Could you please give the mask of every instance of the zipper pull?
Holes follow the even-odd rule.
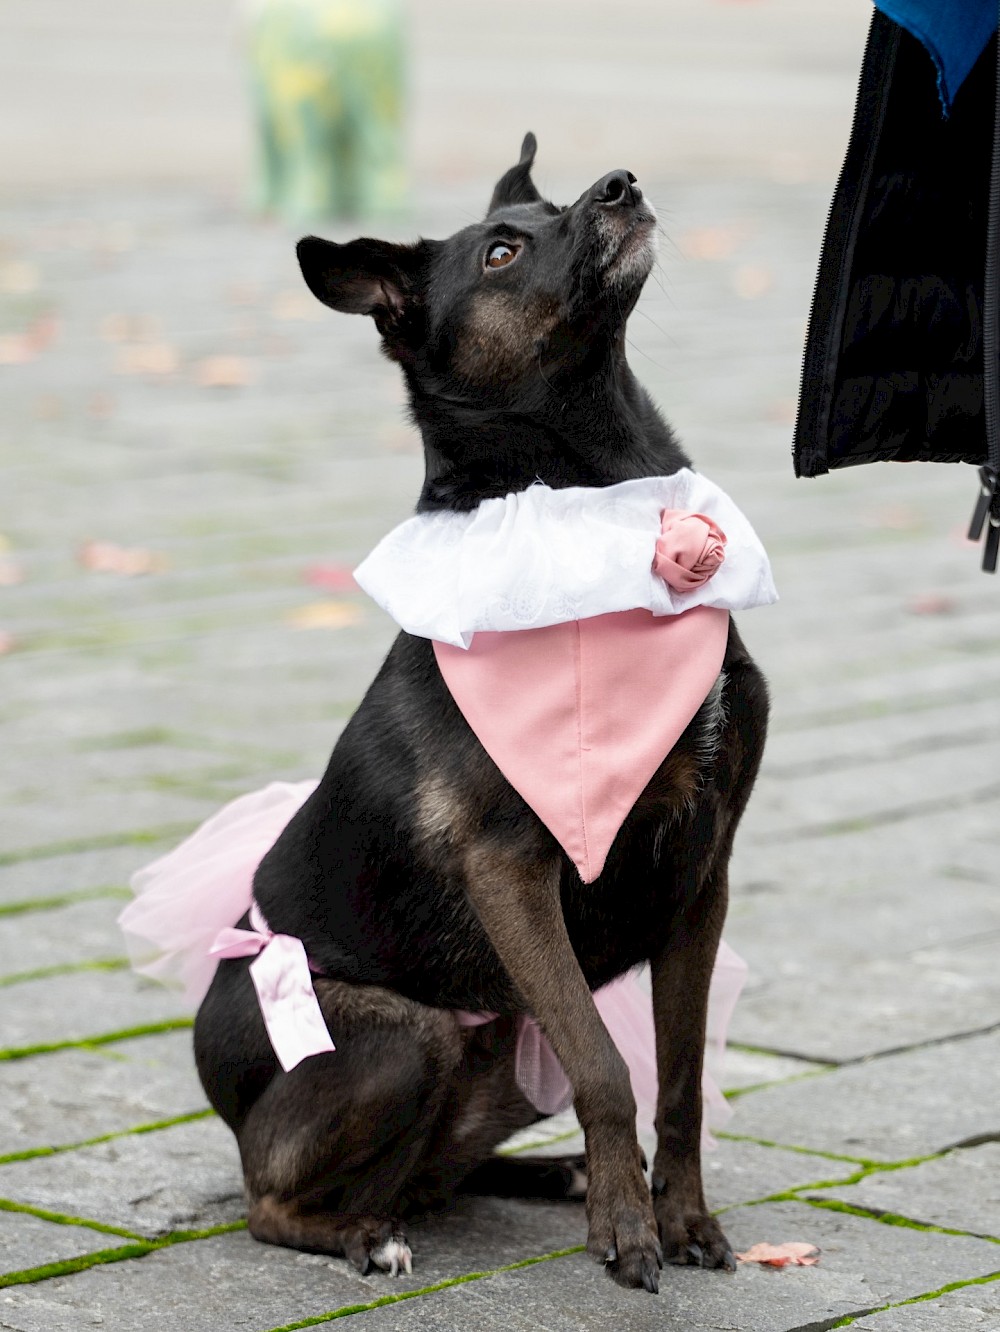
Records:
[[[984,571],[993,573],[997,571],[1000,548],[1000,475],[988,465],[979,469],[980,490],[968,532],[968,540],[978,542],[988,521],[986,541],[982,567]]]

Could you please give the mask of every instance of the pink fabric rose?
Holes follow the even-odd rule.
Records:
[[[653,569],[675,592],[689,592],[705,583],[717,570],[725,558],[726,537],[719,527],[709,518],[697,512],[665,509],[661,516],[661,532],[656,544]]]

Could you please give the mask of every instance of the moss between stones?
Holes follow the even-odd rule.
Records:
[[[0,905],[0,918],[30,913],[57,909],[83,902],[108,898],[121,899],[130,899],[133,895],[126,886],[107,885],[91,889],[18,901]]]
[[[371,1301],[352,1305],[274,1328],[269,1332],[295,1332],[345,1317],[427,1295],[446,1289],[583,1252],[586,1246],[581,1245],[525,1259],[492,1269],[465,1274],[439,1282],[421,1289],[383,1296]]]
[[[210,1108],[204,1109],[134,1126],[129,1128],[70,1143],[30,1148],[0,1156],[0,1167],[7,1165],[41,1157],[46,1157],[98,1145],[121,1138],[155,1132],[179,1125],[214,1117],[215,1111]]]
[[[111,958],[109,959],[98,959],[79,962],[58,964],[3,976],[0,976],[0,988],[27,982],[90,971],[109,972],[127,969],[130,964],[128,958]]]
[[[29,1046],[0,1049],[0,1062],[22,1059],[69,1049],[91,1050],[101,1046],[130,1039],[182,1029],[190,1029],[193,1025],[193,1018],[176,1018],[106,1033],[101,1033],[82,1038],[42,1043]]]
[[[966,1238],[975,1238],[983,1241],[1000,1245],[1000,1237],[922,1222],[892,1212],[862,1207],[837,1200],[805,1196],[797,1190],[795,1200],[820,1209],[837,1212],[875,1221],[881,1224],[914,1230],[926,1233],[942,1234]]]
[[[187,835],[197,825],[192,822],[175,822],[148,829],[141,829],[65,840],[8,852],[0,853],[0,868],[30,861],[58,857],[96,850],[136,845],[150,845]]]
[[[142,1258],[149,1254],[178,1244],[206,1239],[246,1229],[246,1222],[236,1222],[196,1231],[176,1231],[152,1241],[137,1236],[134,1243],[97,1251],[72,1258],[0,1275],[0,1288],[23,1284],[33,1284],[57,1277],[69,1275],[98,1266],[130,1259]],[[49,1214],[42,1219],[54,1220],[63,1224],[74,1224],[128,1236],[131,1232],[114,1230],[79,1218],[61,1217],[57,1214]],[[32,1211],[26,1208],[12,1208],[16,1210]]]
[[[830,1325],[831,1332],[835,1329],[850,1327],[859,1319],[890,1310],[933,1300],[954,1291],[980,1285],[985,1285],[1000,1279],[1000,1271],[980,1277],[972,1278],[949,1283],[933,1291],[924,1293],[899,1302],[893,1302],[874,1308],[847,1315]]]

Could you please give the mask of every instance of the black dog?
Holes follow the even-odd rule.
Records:
[[[338,1048],[282,1073],[269,1043],[244,961],[223,961],[197,1017],[195,1040],[199,1072],[211,1101],[239,1138],[252,1232],[260,1240],[350,1257],[359,1268],[410,1269],[404,1218],[448,1200],[459,1186],[505,1192],[562,1189],[571,1174],[490,1155],[500,1141],[539,1117],[513,1080],[516,1015],[534,1014],[568,1074],[586,1139],[588,1250],[620,1284],[656,1291],[661,1261],[734,1269],[732,1251],[704,1201],[700,1170],[701,1082],[708,986],[727,905],[727,867],[734,833],[756,776],[768,716],[764,681],[731,625],[723,672],[715,689],[631,809],[598,879],[586,886],[558,843],[489,759],[443,684],[430,641],[402,633],[336,746],[321,784],[260,864],[254,894],[272,930],[301,938],[316,969],[315,991]],[[307,237],[297,247],[303,274],[315,296],[337,310],[373,316],[387,353],[403,369],[427,458],[419,510],[467,510],[542,480],[551,487],[596,486],[673,473],[687,461],[625,360],[624,328],[653,262],[655,216],[629,172],[613,170],[566,209],[541,200],[530,178],[536,141],[528,134],[519,161],[497,184],[487,218],[443,241],[404,246],[364,238],[342,246]],[[651,962],[659,1084],[652,1191],[645,1181],[628,1073],[594,1006],[590,992],[645,960]],[[470,1031],[458,1027],[451,1009],[496,1012],[496,1020]]]

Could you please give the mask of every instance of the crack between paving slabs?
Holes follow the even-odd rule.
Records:
[[[956,697],[953,691],[904,696],[890,701],[885,699],[863,700],[835,708],[787,717],[776,717],[768,726],[775,732],[793,732],[857,721],[929,711],[954,706]],[[968,703],[986,700],[992,701],[996,698],[998,681],[991,680],[962,690],[962,700]]]
[[[105,1033],[99,1033],[80,1038],[40,1043],[28,1046],[0,1048],[0,1062],[24,1059],[70,1049],[94,1050],[99,1047],[149,1035],[154,1035],[175,1030],[190,1029],[193,1025],[193,1018],[175,1018]]]
[[[53,978],[59,976],[89,972],[110,972],[124,970],[131,966],[128,958],[117,958],[97,959],[57,964],[17,973],[0,976],[0,989],[28,982]]]
[[[180,1125],[215,1117],[215,1110],[208,1107],[159,1120],[133,1126],[75,1142],[35,1147],[0,1155],[0,1167],[7,1165],[91,1147],[122,1138],[156,1132]]]
[[[112,849],[120,847],[153,845],[186,836],[197,826],[197,822],[186,821],[163,824],[152,828],[125,831],[64,840],[0,853],[0,868],[11,866],[30,861],[61,857],[95,850]]]
[[[339,1319],[412,1299],[431,1295],[446,1289],[578,1254],[586,1251],[583,1244],[541,1255],[537,1255],[492,1269],[463,1274],[411,1291],[403,1291],[378,1297],[371,1301],[350,1305],[270,1329],[269,1332],[297,1332]]]
[[[994,736],[980,728],[972,731],[934,735],[898,743],[886,749],[853,754],[833,754],[820,758],[769,764],[765,770],[765,776],[779,780],[791,780],[865,767],[875,761],[901,759],[994,742]]]
[[[183,1243],[197,1242],[246,1229],[246,1221],[241,1221],[199,1230],[177,1230],[156,1239],[149,1239],[136,1235],[133,1243],[85,1254],[72,1258],[0,1275],[0,1289],[17,1285],[36,1284],[48,1280],[116,1262],[140,1259],[152,1253]],[[58,1224],[77,1225],[128,1237],[132,1232],[104,1226],[100,1223],[78,1218],[49,1213],[0,1199],[0,1209],[26,1212]]]
[[[247,1229],[245,1220],[196,1231],[178,1230],[152,1241],[133,1232],[92,1220],[53,1212],[0,1198],[0,1210],[29,1214],[56,1224],[76,1225],[134,1240],[130,1244],[0,1276],[0,1288],[17,1284],[32,1284],[100,1265],[139,1258],[177,1243],[190,1242]],[[491,1269],[462,1275],[413,1291],[405,1291],[331,1311],[277,1328],[271,1332],[292,1332],[448,1288],[585,1251],[581,1245]],[[928,1232],[984,1239],[1000,1245],[1000,1239],[914,1221],[904,1217],[851,1206],[824,1199],[803,1198],[802,1190],[824,1186],[816,1182],[736,1206],[761,1205],[768,1202],[793,1201],[856,1215],[877,1223],[897,1225]],[[67,1145],[67,1150],[135,1132],[154,1132],[186,1120],[207,1117],[210,1111],[144,1125],[86,1143]],[[828,1181],[828,1186],[842,1185],[884,1169],[909,1168],[932,1156],[899,1163],[875,1163],[848,1180]],[[807,1325],[816,1329],[849,1325],[848,1321]],[[946,1290],[994,1278],[988,1277],[955,1284]],[[845,1317],[852,1320],[872,1310],[865,1310]],[[761,1143],[783,1151],[780,1144]],[[918,1298],[933,1298],[939,1291]],[[820,1155],[800,1148],[804,1154]],[[716,1215],[731,1209],[721,1208]]]
[[[752,1046],[734,1042],[728,1042],[728,1048],[769,1056],[791,1059],[823,1065],[823,1067],[769,1082],[759,1083],[747,1088],[739,1088],[725,1092],[727,1096],[738,1096],[810,1077],[820,1076],[839,1069],[871,1063],[892,1056],[945,1044],[954,1041],[966,1040],[1000,1031],[1000,1022],[995,1022],[981,1027],[940,1035],[885,1049],[837,1060],[826,1056],[811,1055],[805,1052],[773,1047]]]
[[[940,797],[874,812],[869,814],[789,829],[783,833],[784,841],[790,841],[865,832],[880,827],[928,815],[956,811],[980,804],[993,802],[1000,798],[1000,783],[993,783],[978,789],[949,797]]]
[[[110,899],[127,900],[132,898],[133,894],[127,887],[116,885],[104,885],[95,888],[24,900],[0,905],[0,919],[17,915],[54,910],[84,902],[95,900]]]
[[[915,1296],[902,1301],[891,1302],[872,1308],[861,1310],[842,1316],[836,1320],[813,1323],[789,1330],[789,1332],[830,1332],[834,1329],[849,1327],[855,1323],[857,1319],[890,1310],[915,1305],[939,1298],[955,1291],[989,1284],[1000,1279],[1000,1271],[982,1276],[948,1283],[938,1289]]]

